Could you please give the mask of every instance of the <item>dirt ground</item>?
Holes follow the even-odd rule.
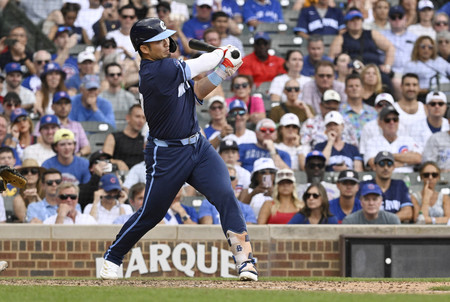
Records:
[[[402,293],[417,294],[440,293],[450,293],[431,290],[432,287],[445,286],[450,287],[450,282],[428,282],[374,281],[370,282],[358,281],[273,281],[243,282],[227,280],[193,280],[149,279],[132,279],[112,281],[92,280],[74,280],[52,279],[22,279],[8,278],[6,279],[0,279],[0,285],[12,285],[21,286],[25,285],[78,286],[123,286],[138,287],[161,288],[210,288],[233,289],[272,290],[322,291],[350,293]]]

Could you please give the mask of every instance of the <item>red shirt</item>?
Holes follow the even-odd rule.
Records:
[[[267,224],[288,224],[288,223],[292,218],[294,215],[298,213],[298,211],[290,213],[286,213],[278,212],[278,210],[275,214],[270,216],[267,222]]]
[[[260,61],[253,52],[243,58],[243,65],[239,69],[239,74],[247,75],[251,75],[256,86],[258,86],[263,82],[268,82],[272,81],[275,76],[286,73],[286,71],[283,66],[285,61],[284,59],[279,57],[270,55],[266,61]]]

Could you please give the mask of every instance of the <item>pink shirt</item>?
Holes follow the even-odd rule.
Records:
[[[249,112],[250,114],[257,113],[264,113],[266,112],[263,99],[259,97],[253,96],[251,96],[250,99],[249,103],[246,103],[248,109],[249,108],[250,108]],[[237,97],[234,97],[226,99],[227,107],[233,101],[237,99]],[[250,107],[249,105],[250,102]]]

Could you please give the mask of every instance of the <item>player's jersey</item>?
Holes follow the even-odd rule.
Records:
[[[186,138],[200,131],[196,114],[195,103],[197,99],[193,91],[194,83],[190,78],[189,68],[185,62],[172,59],[157,60],[159,61],[142,60],[139,74],[140,76],[140,92],[143,96],[144,102],[143,106],[146,118],[149,128],[149,136],[152,137],[165,140],[172,139],[181,139]]]

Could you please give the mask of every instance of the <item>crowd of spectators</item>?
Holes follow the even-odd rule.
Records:
[[[202,131],[227,165],[231,184],[248,224],[394,224],[405,223],[450,224],[449,178],[450,170],[450,137],[448,99],[450,95],[450,48],[449,5],[439,6],[440,1],[352,1],[343,7],[330,0],[293,1],[289,8],[298,12],[298,21],[282,34],[303,39],[306,48],[294,48],[281,55],[272,33],[259,30],[263,23],[286,23],[279,0],[246,0],[239,6],[235,0],[195,0],[190,7],[184,1],[84,0],[58,1],[0,0],[0,17],[12,9],[30,23],[2,19],[0,46],[0,164],[18,168],[28,181],[27,188],[19,190],[10,186],[0,197],[0,222],[59,224],[122,224],[143,205],[145,188],[145,171],[144,152],[148,130],[138,91],[140,58],[133,48],[129,36],[132,25],[141,18],[159,17],[168,28],[178,31],[174,36],[179,46],[172,58],[188,59],[202,54],[188,47],[190,38],[201,39],[215,46],[233,44],[241,50],[244,63],[236,75],[226,81],[205,98]],[[198,209],[183,203],[188,196],[202,198],[202,194],[186,183],[178,193],[161,224],[219,224],[220,218],[214,206],[205,197]],[[107,135],[100,150],[90,144],[91,131],[82,126],[89,122],[107,124],[113,131]],[[51,47],[41,47],[30,34],[37,29]],[[412,187],[406,179],[419,175],[420,186]],[[252,36],[252,50],[248,46],[243,34]]]

